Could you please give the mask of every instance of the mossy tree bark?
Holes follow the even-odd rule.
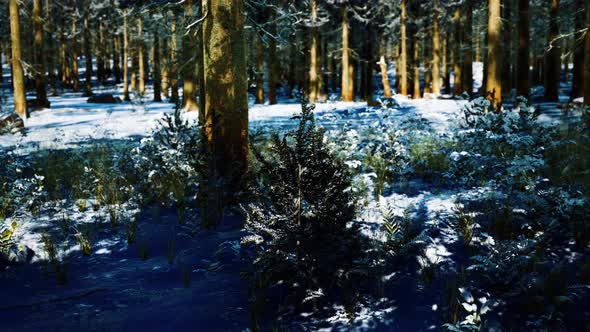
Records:
[[[11,37],[12,61],[13,91],[14,89],[14,110],[24,121],[28,116],[28,112],[26,102],[26,93],[25,88],[24,75],[21,61],[22,61],[20,33],[19,9],[17,0],[9,0],[10,32]]]

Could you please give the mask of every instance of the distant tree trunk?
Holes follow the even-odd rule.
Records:
[[[512,72],[511,68],[512,66],[511,56],[512,46],[511,33],[512,29],[511,27],[512,21],[511,17],[512,13],[511,5],[511,1],[503,1],[502,6],[501,14],[502,18],[503,32],[502,34],[503,38],[503,54],[502,56],[504,60],[502,63],[502,94],[506,100],[511,97],[512,85]]]
[[[276,36],[277,32],[276,19],[276,11],[274,7],[270,6],[269,9],[269,22],[271,22],[269,28],[269,32],[271,35],[269,40],[268,51],[268,100],[270,105],[277,104],[277,92],[276,88],[279,81],[278,77],[279,73],[279,70],[277,66],[277,55],[276,53],[277,49]]]
[[[98,25],[97,29],[98,35],[98,39],[95,45],[96,57],[97,75],[97,79],[100,84],[105,84],[106,77],[105,74],[105,63],[104,54],[106,50],[103,48],[104,44],[104,26],[100,17],[98,20]]]
[[[353,67],[352,62],[350,58],[351,54],[349,43],[349,29],[348,14],[346,5],[343,5],[342,10],[342,62],[341,67],[342,73],[341,78],[342,76],[341,90],[342,100],[345,101],[350,102],[354,100],[354,84]]]
[[[419,55],[420,41],[416,30],[413,37],[413,63],[412,61],[413,69],[413,80],[412,78],[413,86],[413,95],[412,95],[414,99],[418,99],[421,97],[420,86],[420,53]]]
[[[56,79],[55,73],[54,50],[53,30],[51,18],[52,17],[50,4],[50,0],[45,0],[45,24],[46,38],[47,42],[46,45],[47,55],[46,53],[47,61],[47,67],[51,96],[57,96]]]
[[[471,0],[466,0],[464,4],[464,13],[465,17],[464,21],[463,40],[462,46],[463,52],[463,63],[461,76],[462,82],[462,90],[467,92],[471,97],[473,94],[473,59],[472,40],[473,10]]]
[[[256,87],[255,104],[263,104],[265,99],[264,98],[264,60],[265,52],[262,40],[258,33],[254,32],[253,34],[256,51],[255,60],[256,64],[255,75]]]
[[[42,104],[49,106],[47,95],[45,80],[45,72],[43,48],[43,28],[42,5],[41,0],[33,0],[33,12],[34,34],[34,53],[35,61],[34,70],[36,93],[37,100]]]
[[[138,53],[138,44],[136,38],[132,39],[132,44],[130,52],[131,52],[131,76],[130,89],[134,91],[137,91],[138,87],[138,76],[139,78],[138,69],[139,60]]]
[[[585,34],[585,47],[584,51],[585,53],[585,65],[584,94],[584,104],[590,106],[590,30],[587,30]],[[586,27],[589,28],[590,26],[590,2],[586,1]]]
[[[72,14],[72,23],[71,28],[72,32],[71,45],[72,45],[71,49],[71,53],[73,86],[73,91],[76,92],[80,91],[79,79],[78,52],[77,33],[77,29],[75,11]]]
[[[449,60],[448,62],[449,56],[448,58],[449,48],[448,46],[449,42],[449,38],[447,33],[442,40],[442,65],[443,75],[442,79],[443,83],[443,89],[444,93],[449,94],[451,93],[451,85],[450,80],[451,68]]]
[[[322,76],[321,78],[320,54],[319,55],[320,40],[317,15],[317,0],[310,0],[311,12],[311,25],[312,23],[311,32],[310,59],[309,80],[309,90],[308,97],[310,102],[314,103],[320,101],[321,95],[321,84]]]
[[[144,49],[143,34],[143,21],[140,13],[137,19],[137,30],[138,62],[139,83],[138,90],[138,96],[145,96],[146,86],[146,61]]]
[[[224,190],[227,194],[239,191],[247,168],[248,146],[248,97],[246,67],[246,51],[242,0],[217,0],[214,6],[209,7],[202,26],[202,55],[198,61],[202,61],[201,86],[201,109],[204,114],[203,137],[210,156],[208,166],[212,178],[221,177],[229,186]],[[201,219],[204,226],[212,226],[221,219],[223,212],[223,194],[215,189],[216,184],[206,181],[203,185],[201,199]],[[209,0],[201,0],[204,5]]]
[[[9,0],[10,26],[12,57],[13,91],[14,89],[14,110],[24,121],[29,116],[26,103],[26,95],[23,70],[21,60],[20,29],[18,0]]]
[[[161,102],[162,100],[161,96],[162,94],[161,68],[160,45],[160,41],[157,29],[154,33],[153,58],[153,76],[154,102]]]
[[[461,53],[461,51],[463,40],[461,32],[461,10],[459,6],[456,6],[454,13],[453,19],[454,25],[454,42],[455,46],[453,54],[453,71],[454,75],[453,94],[457,96],[462,94],[463,90],[462,83]]]
[[[432,39],[432,31],[430,27],[424,27],[425,33],[423,43],[424,44],[422,57],[424,70],[423,75],[424,84],[423,89],[423,95],[432,93],[431,87],[432,81],[432,64],[431,62],[432,58],[430,54],[432,50],[431,51]],[[428,15],[425,16],[428,17]]]
[[[288,74],[289,98],[294,98],[294,92],[297,80],[297,71],[296,67],[297,57],[297,51],[296,34],[293,34],[294,41],[289,45],[289,57]]]
[[[84,96],[91,96],[92,94],[91,84],[92,72],[92,64],[91,43],[91,39],[89,23],[89,15],[90,5],[89,0],[85,0],[84,5],[84,42],[85,64],[85,87]]]
[[[178,49],[177,40],[177,33],[176,28],[177,24],[177,20],[176,16],[172,12],[171,17],[171,29],[170,52],[170,85],[171,93],[169,102],[177,104],[179,102],[179,98],[178,69],[177,59],[178,59],[177,53]]]
[[[128,65],[129,53],[129,43],[128,20],[128,14],[130,13],[126,9],[123,14],[124,25],[123,28],[123,59],[122,63],[123,69],[123,92],[125,101],[130,101],[129,88],[129,75],[128,71],[129,71]]]
[[[2,83],[4,81],[3,76],[3,68],[2,55],[3,53],[2,42],[0,39],[0,83]]]
[[[433,11],[433,21],[432,52],[432,93],[438,96],[441,92],[440,83],[440,45],[439,20],[439,11],[438,0],[434,0]]]
[[[113,42],[113,72],[115,80],[115,83],[118,84],[121,82],[121,77],[120,56],[120,35],[121,34],[117,33],[114,35]]]
[[[584,92],[584,60],[585,56],[584,47],[584,36],[589,34],[587,31],[585,35],[582,31],[585,27],[584,21],[585,21],[585,3],[588,0],[576,0],[575,33],[574,37],[573,74],[571,97],[573,99],[583,96]]]
[[[400,28],[401,36],[401,44],[399,64],[399,68],[396,68],[396,74],[399,75],[399,86],[401,94],[407,96],[408,94],[408,80],[407,65],[408,61],[407,40],[407,29],[406,25],[407,21],[407,0],[401,0],[401,24]]]
[[[374,35],[369,24],[365,29],[365,41],[363,44],[363,60],[362,64],[363,76],[362,95],[366,100],[368,105],[371,106],[374,104],[373,95],[373,65],[375,60],[373,57],[374,53],[373,49],[374,39],[373,41]]]
[[[549,32],[548,39],[549,49],[546,54],[545,63],[545,73],[544,77],[545,95],[545,99],[548,101],[558,102],[559,98],[560,66],[561,67],[560,61],[561,49],[559,45],[560,41],[557,39],[559,35],[558,17],[559,7],[559,0],[550,0],[550,13]]]
[[[501,73],[501,60],[500,39],[501,31],[500,0],[488,0],[488,36],[487,71],[487,76],[486,87],[487,97],[491,102],[493,107],[498,110],[501,108],[502,98]]]
[[[195,57],[197,48],[195,34],[196,27],[184,34],[182,47],[183,51],[182,75],[183,81],[183,97],[182,106],[183,110],[190,112],[197,111],[198,107],[196,98],[197,90],[196,63]],[[185,0],[184,7],[184,18],[185,24],[188,24],[193,17],[193,7],[194,5],[193,0]]]
[[[526,97],[527,99],[530,98],[530,66],[529,62],[530,52],[530,37],[529,24],[530,20],[529,13],[529,0],[519,0],[519,8],[518,31],[519,37],[517,63],[517,95]]]

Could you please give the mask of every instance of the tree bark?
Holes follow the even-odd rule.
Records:
[[[169,102],[177,104],[179,101],[179,95],[178,70],[178,66],[177,62],[178,56],[177,54],[178,50],[176,25],[177,27],[177,19],[173,12],[171,15],[171,29],[170,52],[170,85],[171,93]]]
[[[351,55],[349,43],[349,29],[348,14],[346,5],[344,4],[342,7],[342,62],[341,66],[342,74],[341,90],[342,100],[345,101],[350,102],[354,100],[354,88],[353,67],[352,62],[350,57]]]
[[[264,98],[264,57],[265,53],[263,43],[261,38],[257,32],[253,32],[253,36],[256,47],[256,51],[255,60],[256,64],[255,75],[256,86],[255,103],[258,104],[263,104],[265,99]]]
[[[78,56],[78,50],[76,16],[76,12],[77,11],[73,10],[71,19],[72,19],[71,25],[72,35],[71,46],[72,44],[71,51],[72,71],[73,85],[73,91],[76,92],[80,91]]]
[[[449,94],[451,93],[451,85],[450,80],[451,68],[449,60],[448,62],[449,56],[448,58],[449,48],[448,46],[449,42],[449,38],[447,33],[442,40],[442,65],[443,75],[442,79],[443,89],[444,93]]]
[[[381,72],[381,75],[383,87],[383,94],[385,98],[391,98],[392,96],[392,92],[391,87],[389,82],[388,71],[388,65],[385,58],[385,55],[381,55],[379,64]]]
[[[504,61],[502,63],[502,95],[506,97],[503,97],[506,99],[511,97],[512,85],[512,60],[511,62],[512,43],[511,36],[512,32],[511,23],[512,25],[511,12],[511,1],[509,0],[507,1],[503,1],[502,6],[502,16],[503,34],[502,32],[503,40],[503,57]]]
[[[51,11],[50,0],[45,0],[45,23],[46,38],[47,42],[46,44],[47,56],[47,68],[49,81],[50,91],[52,96],[57,96],[56,78],[55,73],[54,45],[53,34],[52,36],[53,30],[51,16],[52,15]]]
[[[440,84],[440,45],[439,20],[439,11],[438,0],[434,0],[433,11],[433,23],[432,30],[433,28],[432,43],[432,93],[436,95],[440,95],[441,91]]]
[[[407,0],[401,0],[401,27],[400,25],[401,39],[400,44],[401,44],[399,64],[399,68],[396,69],[396,72],[399,76],[399,85],[401,94],[407,96],[408,94],[408,78],[407,65],[408,61],[407,38],[407,29],[406,25],[407,21]]]
[[[18,3],[17,0],[9,0],[10,32],[11,37],[12,59],[12,66],[14,101],[14,110],[26,123],[26,119],[29,116],[26,103],[26,94],[24,80],[24,75],[21,60],[20,28]]]
[[[124,19],[123,28],[123,59],[122,63],[123,73],[123,87],[124,101],[130,101],[129,88],[129,69],[128,65],[129,53],[129,42],[128,21],[128,17],[129,13],[127,9],[123,13],[123,21]]]
[[[47,97],[47,94],[45,78],[45,70],[43,48],[43,28],[42,5],[42,0],[33,0],[33,13],[34,35],[34,56],[35,58],[34,71],[36,94],[37,99],[40,104],[49,105]]]
[[[115,83],[118,84],[121,82],[121,77],[120,56],[120,34],[116,33],[113,38],[113,72],[115,80]]]
[[[270,23],[269,30],[270,36],[268,48],[268,100],[270,105],[277,104],[277,92],[276,90],[278,82],[278,75],[277,56],[276,54],[277,50],[276,35],[277,31],[276,18],[276,11],[275,7],[271,5],[268,10],[269,12],[268,19]]]
[[[546,54],[545,63],[544,85],[545,89],[545,100],[550,101],[557,102],[559,99],[560,65],[561,46],[559,45],[560,41],[556,39],[559,37],[558,15],[559,9],[559,0],[550,0],[550,19],[549,26],[548,45],[549,49]]]
[[[138,87],[138,96],[145,96],[146,86],[146,61],[144,49],[143,34],[143,21],[140,13],[137,18],[137,30],[138,62],[138,72],[139,76]]]
[[[501,62],[502,64],[500,45],[501,29],[500,0],[488,0],[488,44],[487,57],[486,59],[488,64],[487,69],[486,94],[493,107],[498,110],[501,108],[502,98],[501,71]]]
[[[585,56],[585,68],[584,91],[584,104],[590,107],[590,2],[586,2],[586,25],[587,29],[585,35],[585,44],[584,48]]]
[[[420,39],[418,35],[417,31],[414,32],[413,41],[414,45],[413,46],[413,64],[412,62],[413,68],[413,95],[412,95],[414,99],[418,99],[421,97],[420,86],[420,55],[419,51],[420,45]]]
[[[197,26],[184,34],[182,47],[183,51],[182,76],[183,80],[183,94],[182,109],[188,112],[193,112],[198,110],[198,107],[196,97],[197,92],[196,61],[195,56],[197,47],[195,30]],[[194,12],[193,9],[194,4],[193,0],[186,0],[184,4],[184,18],[185,24],[189,24],[193,17]]]
[[[584,63],[585,55],[584,46],[585,37],[588,33],[587,31],[585,35],[582,31],[585,27],[584,22],[585,20],[585,0],[576,0],[575,28],[574,41],[573,48],[574,46],[573,65],[573,75],[571,95],[572,99],[583,96],[584,92]]]
[[[462,36],[462,45],[463,53],[462,71],[461,75],[462,83],[462,90],[466,92],[471,96],[473,95],[473,61],[472,38],[473,10],[471,0],[465,0],[464,6],[464,28]]]
[[[317,13],[317,0],[310,0],[311,12],[311,34],[310,57],[309,82],[309,90],[308,97],[310,102],[314,103],[320,101],[321,97],[321,91],[322,81],[319,49],[320,45],[320,40]]]
[[[91,84],[92,72],[92,65],[91,42],[91,38],[89,24],[89,13],[90,7],[89,0],[85,0],[84,5],[84,42],[85,64],[85,77],[84,96],[91,96],[92,94]]]
[[[161,96],[162,94],[161,68],[160,47],[160,41],[157,29],[154,33],[153,58],[153,78],[154,102],[161,102],[162,100]]]
[[[454,41],[455,47],[453,53],[454,56],[452,57],[454,78],[453,87],[453,94],[456,96],[461,95],[463,91],[462,83],[462,79],[461,54],[461,50],[463,41],[461,31],[461,10],[459,6],[456,6],[454,13],[453,19],[454,25]]]
[[[2,63],[3,47],[1,39],[0,41],[0,83],[4,82],[3,75],[4,75],[3,70],[3,61]]]
[[[518,31],[519,39],[517,61],[517,95],[526,97],[527,99],[530,98],[530,66],[529,62],[530,54],[530,31],[529,0],[519,0],[519,8]]]
[[[97,79],[100,84],[105,84],[106,77],[105,72],[105,65],[104,54],[106,50],[103,48],[104,42],[104,26],[101,18],[99,16],[97,29],[98,35],[98,39],[95,44],[96,60],[97,72],[96,70],[97,75]]]

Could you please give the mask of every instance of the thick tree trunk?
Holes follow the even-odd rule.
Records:
[[[262,40],[258,33],[254,32],[253,35],[256,51],[255,60],[256,64],[255,75],[256,88],[255,101],[256,104],[263,104],[265,99],[264,98],[264,60],[265,52]]]
[[[447,94],[451,94],[451,85],[450,81],[451,69],[450,62],[448,61],[449,57],[448,58],[449,48],[448,46],[449,42],[449,38],[447,33],[442,40],[442,63],[443,77],[442,75],[443,92]]]
[[[502,32],[503,40],[503,57],[504,61],[502,63],[502,94],[506,100],[511,97],[512,85],[512,63],[511,59],[512,49],[512,42],[511,38],[512,32],[512,21],[511,17],[512,13],[511,5],[511,1],[503,1],[502,8],[502,16],[503,34]]]
[[[529,0],[519,0],[519,6],[518,33],[519,37],[517,61],[517,95],[526,97],[528,99],[530,96],[530,66],[529,62],[530,52],[530,29],[529,24],[530,20],[529,11]]]
[[[420,55],[419,51],[420,47],[420,39],[418,35],[416,30],[413,37],[413,59],[412,63],[413,69],[413,80],[412,78],[413,86],[413,93],[412,95],[415,100],[421,97],[420,86]]]
[[[197,93],[196,61],[195,56],[197,47],[196,38],[196,30],[198,27],[191,28],[191,30],[184,34],[182,47],[183,51],[182,76],[183,80],[183,94],[182,109],[188,112],[193,112],[198,110],[196,95]],[[194,4],[193,0],[186,0],[184,4],[184,20],[185,24],[191,23],[193,18],[193,8]]]
[[[154,101],[157,102],[161,102],[162,100],[161,96],[162,94],[161,70],[160,45],[160,41],[157,29],[154,33],[153,58],[153,79]]]
[[[43,48],[43,28],[42,5],[41,0],[33,0],[33,13],[34,35],[34,54],[35,60],[34,71],[36,94],[37,99],[40,104],[49,106],[47,95],[45,77],[45,70]]]
[[[392,96],[392,92],[389,81],[388,72],[388,65],[385,58],[385,55],[381,55],[379,64],[380,68],[383,87],[383,94],[385,98],[391,98]]]
[[[560,66],[561,68],[560,60],[561,50],[560,43],[557,39],[559,35],[558,17],[559,7],[559,0],[550,0],[550,19],[549,26],[548,45],[549,49],[546,54],[545,63],[545,73],[544,77],[545,97],[546,101],[552,101],[557,102],[559,98]]]
[[[124,25],[123,28],[123,59],[122,63],[123,73],[123,93],[125,101],[130,101],[129,88],[129,68],[128,64],[129,54],[129,42],[128,19],[128,10],[125,10],[123,14]]]
[[[454,26],[454,47],[453,55],[454,55],[452,60],[453,64],[454,81],[453,88],[453,94],[457,96],[463,94],[462,79],[461,52],[462,45],[463,41],[461,31],[461,10],[458,5],[455,9],[453,18]]]
[[[92,74],[92,64],[91,43],[91,39],[89,23],[89,13],[90,7],[89,0],[85,0],[84,5],[84,42],[85,64],[85,77],[84,96],[91,96],[92,94],[91,84]]]
[[[348,14],[346,5],[343,5],[342,10],[342,63],[341,68],[342,72],[341,93],[343,102],[344,101],[350,102],[354,100],[354,86],[353,67],[351,59],[351,55],[349,43],[350,42],[349,29]]]
[[[270,6],[269,9],[269,21],[271,22],[269,28],[269,32],[271,35],[269,40],[268,51],[268,100],[270,105],[277,104],[277,85],[279,81],[278,77],[279,71],[277,64],[277,45],[275,37],[277,32],[276,19],[276,11],[274,7]]]
[[[487,70],[486,93],[487,97],[491,102],[494,109],[500,109],[502,101],[501,70],[501,52],[500,45],[501,31],[500,0],[488,0],[488,33],[487,64]]]
[[[571,98],[574,99],[583,95],[584,91],[584,59],[585,55],[584,48],[584,38],[585,34],[582,31],[585,27],[584,23],[585,19],[585,3],[588,0],[576,0],[575,32],[573,48],[574,46],[573,65],[574,65],[573,72],[572,88],[571,93]]]
[[[407,31],[406,22],[407,24],[407,0],[401,0],[401,24],[400,28],[401,32],[401,40],[400,42],[401,46],[400,53],[399,68],[396,68],[396,74],[399,75],[399,82],[400,94],[408,96],[408,77],[407,66],[408,62]]]
[[[203,135],[210,158],[208,163],[209,179],[220,177],[230,186],[221,191],[228,194],[240,190],[243,176],[247,168],[248,144],[248,98],[246,68],[246,50],[244,29],[243,2],[239,0],[217,0],[214,6],[208,8],[203,22],[202,33],[202,54],[201,58],[203,71],[200,75],[201,79],[201,109],[204,114]],[[216,190],[216,184],[211,181],[204,182],[201,195],[202,219],[203,226],[211,226],[221,219],[223,211],[223,194]],[[203,4],[211,1],[202,0]]]
[[[26,93],[25,88],[24,75],[21,60],[20,27],[18,1],[16,0],[9,0],[10,28],[12,55],[12,66],[14,101],[14,110],[24,121],[28,116],[28,112],[26,102]]]
[[[585,44],[584,48],[585,56],[585,69],[584,90],[584,104],[590,106],[590,30],[586,30],[585,37]],[[590,29],[590,2],[586,2],[586,27]]]
[[[473,61],[472,38],[473,10],[471,0],[466,0],[464,4],[464,28],[462,36],[462,46],[463,52],[462,57],[463,57],[461,78],[462,80],[462,90],[466,92],[471,96],[473,95]]]
[[[438,96],[441,92],[440,83],[440,46],[439,19],[439,11],[438,0],[435,0],[433,7],[433,23],[432,30],[433,28],[432,43],[432,93]]]
[[[138,57],[138,72],[139,76],[138,87],[138,96],[145,96],[146,86],[146,61],[144,49],[143,34],[143,22],[141,14],[137,18],[137,35]]]

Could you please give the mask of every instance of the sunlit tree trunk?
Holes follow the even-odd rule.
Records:
[[[546,54],[545,63],[545,73],[544,77],[545,97],[546,101],[559,101],[559,96],[560,68],[561,67],[560,60],[561,51],[560,42],[557,38],[559,37],[558,14],[559,10],[559,0],[550,0],[550,11],[549,32],[548,39],[549,49]]]
[[[198,27],[194,27],[184,34],[182,46],[183,54],[182,70],[183,86],[183,97],[182,106],[183,110],[190,112],[197,111],[198,107],[196,98],[197,90],[196,60],[195,58],[197,46],[195,32]],[[185,0],[184,5],[184,21],[186,25],[192,23],[194,13],[193,8],[194,5],[193,0]]]
[[[123,21],[124,19],[123,28],[123,59],[122,63],[123,73],[123,93],[125,101],[130,101],[129,86],[129,68],[128,64],[129,54],[129,42],[128,19],[128,10],[123,11]]]
[[[406,25],[407,21],[407,0],[401,0],[401,27],[400,25],[401,38],[400,45],[401,43],[399,66],[396,70],[397,75],[399,75],[399,82],[400,94],[408,96],[408,75],[407,71],[408,65],[407,35],[407,29]]]
[[[486,88],[487,96],[495,109],[500,109],[502,100],[501,71],[501,62],[500,35],[501,33],[500,0],[488,0],[488,49],[486,61],[487,61],[487,75]]]
[[[310,0],[311,12],[311,34],[310,57],[309,82],[309,90],[308,97],[310,102],[314,103],[320,101],[321,97],[321,87],[322,83],[320,59],[319,49],[320,47],[320,40],[317,13],[317,0]]]
[[[386,62],[385,55],[381,55],[379,63],[380,68],[381,72],[381,76],[383,87],[383,94],[385,98],[391,98],[392,96],[392,92],[389,81],[388,72],[388,63]]]
[[[264,60],[265,52],[262,40],[260,36],[254,31],[253,36],[256,50],[255,59],[256,64],[255,75],[256,86],[255,103],[258,104],[264,104]]]
[[[47,95],[45,77],[45,70],[43,48],[43,28],[42,5],[42,0],[33,0],[33,13],[34,35],[34,46],[33,44],[35,61],[34,70],[36,92],[37,102],[45,107],[49,106]]]
[[[432,93],[437,95],[441,93],[440,84],[440,45],[439,18],[439,12],[438,0],[434,0],[433,11],[433,23],[432,30],[433,28],[432,45]]]
[[[512,15],[511,1],[503,1],[502,6],[502,16],[503,34],[502,32],[503,39],[502,46],[503,44],[503,49],[502,76],[502,86],[504,99],[510,98],[512,89],[512,63],[511,59],[512,49],[512,31],[511,27],[512,21],[511,15]]]
[[[12,58],[13,91],[14,95],[14,110],[24,121],[28,116],[28,112],[26,102],[26,95],[23,70],[21,60],[20,27],[18,1],[16,0],[9,0],[10,27]]]
[[[121,82],[121,77],[120,56],[120,35],[121,34],[117,33],[114,35],[113,42],[113,72],[115,80],[115,83],[118,84]]]
[[[91,39],[89,23],[89,13],[90,7],[89,0],[85,0],[84,5],[84,42],[85,64],[85,77],[84,96],[91,96],[92,94],[91,84],[92,72],[92,64],[91,43]]]
[[[179,91],[177,63],[178,56],[177,55],[177,51],[178,47],[177,42],[177,33],[176,28],[177,24],[177,20],[176,16],[172,12],[171,17],[171,27],[170,52],[170,90],[171,88],[170,102],[175,104],[179,102]]]
[[[345,101],[350,102],[354,100],[354,88],[353,67],[352,62],[350,58],[351,54],[349,44],[349,29],[348,14],[347,10],[346,5],[343,5],[342,10],[342,61],[341,68],[342,72],[341,77],[341,88],[342,100]]]
[[[143,32],[143,21],[140,13],[137,19],[137,43],[138,51],[137,49],[138,57],[138,72],[139,76],[138,87],[138,96],[145,96],[146,86],[146,61],[144,49]]]
[[[420,47],[420,39],[416,32],[413,37],[413,80],[413,99],[417,99],[421,97],[420,84],[420,55],[419,51]]]

